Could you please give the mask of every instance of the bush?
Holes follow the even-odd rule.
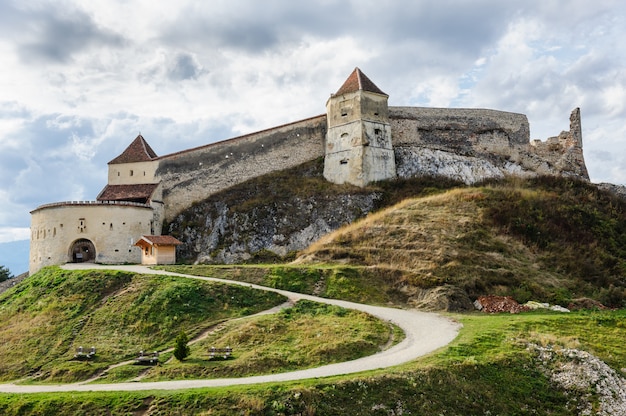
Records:
[[[182,330],[175,340],[175,347],[173,353],[176,359],[183,362],[185,358],[189,356],[190,352],[190,348],[188,345],[189,340],[187,334]]]

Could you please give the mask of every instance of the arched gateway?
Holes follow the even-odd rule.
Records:
[[[71,258],[71,262],[75,263],[88,262],[94,262],[96,257],[96,252],[94,244],[90,240],[86,239],[79,239],[74,242],[71,247],[70,252]]]

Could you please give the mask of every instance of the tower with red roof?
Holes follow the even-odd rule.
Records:
[[[348,183],[359,186],[364,186],[370,183],[396,177],[396,164],[392,145],[388,106],[388,95],[378,88],[359,68],[355,69],[335,94],[331,95],[326,105],[327,111],[327,131],[325,149],[324,177],[331,182],[339,184]]]

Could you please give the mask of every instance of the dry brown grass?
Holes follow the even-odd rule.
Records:
[[[368,216],[362,220],[342,228],[320,240],[304,252],[304,256],[320,261],[333,261],[336,255],[345,254],[343,248],[349,245],[351,257],[359,259],[359,263],[371,266],[401,270],[409,270],[417,274],[427,274],[436,268],[451,262],[458,253],[458,247],[455,240],[466,233],[480,215],[480,209],[472,201],[481,197],[482,191],[475,189],[457,189],[441,194],[422,198],[408,199],[392,207]]]

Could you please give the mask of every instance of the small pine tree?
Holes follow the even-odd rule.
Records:
[[[4,281],[13,277],[9,269],[4,266],[1,266],[0,264],[0,282]]]
[[[189,340],[187,334],[182,330],[177,337],[175,341],[175,347],[173,353],[176,359],[183,362],[185,358],[189,356],[190,352],[190,347],[187,345]]]

